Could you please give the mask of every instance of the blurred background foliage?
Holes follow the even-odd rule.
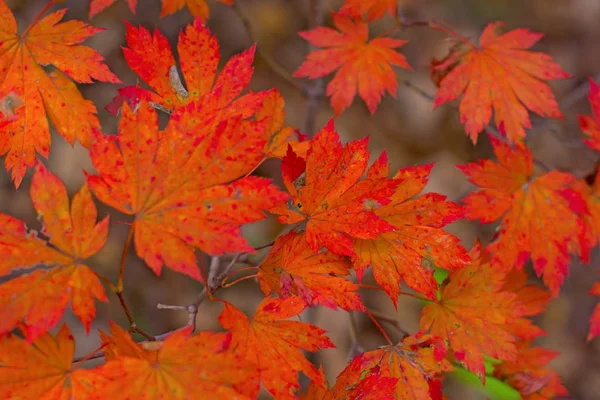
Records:
[[[521,27],[544,33],[546,37],[533,49],[551,54],[574,78],[551,82],[566,115],[563,120],[541,120],[533,117],[534,129],[528,133],[528,144],[538,159],[551,166],[584,177],[594,170],[598,155],[581,144],[576,115],[589,112],[585,84],[587,77],[600,74],[600,54],[597,50],[600,39],[600,0],[399,0],[400,11],[407,20],[440,20],[476,41],[487,22],[503,20],[509,29]],[[386,96],[373,117],[359,98],[335,122],[344,141],[370,136],[369,147],[375,157],[385,148],[393,169],[416,164],[436,162],[427,191],[441,192],[457,202],[473,188],[453,165],[492,156],[489,140],[483,135],[474,147],[460,126],[457,109],[450,104],[433,111],[431,100],[414,89],[414,85],[430,95],[436,91],[429,77],[429,63],[432,57],[443,58],[450,44],[440,33],[421,28],[412,28],[397,32],[395,37],[410,41],[402,50],[415,71],[398,70],[400,85],[396,99]],[[536,344],[559,351],[561,355],[550,365],[559,372],[573,399],[600,399],[600,339],[587,344],[588,319],[597,300],[587,294],[599,274],[600,254],[596,249],[589,267],[574,261],[560,295],[536,321],[548,334],[538,340]],[[186,312],[156,309],[156,303],[188,304],[204,286],[166,268],[158,278],[130,251],[125,274],[125,295],[139,326],[155,335],[186,325]],[[253,36],[264,53],[268,54],[291,74],[300,64],[309,48],[296,32],[308,28],[309,10],[308,0],[240,0],[240,6],[250,22]],[[107,29],[85,43],[103,53],[111,70],[126,84],[134,84],[139,80],[123,60],[121,46],[125,46],[125,20],[132,24],[159,28],[175,45],[179,31],[193,20],[187,9],[160,20],[160,0],[139,0],[137,17],[131,14],[123,0],[94,17],[91,24]],[[325,328],[338,347],[309,357],[316,363],[322,363],[329,381],[333,382],[346,363],[351,342],[347,312],[319,308],[305,312],[302,319]],[[237,13],[230,7],[216,1],[208,0],[212,12],[208,24],[221,44],[222,61],[250,46],[252,41]],[[74,148],[54,133],[51,156],[46,165],[66,183],[71,195],[84,183],[83,170],[93,171],[86,149],[77,144]],[[251,89],[258,90],[278,87],[286,101],[286,123],[305,131],[307,102],[303,94],[271,70],[264,60],[257,56]],[[122,247],[126,239],[130,218],[99,204],[100,216],[111,214],[111,229],[108,243],[90,264],[107,276],[116,279]],[[30,174],[16,192],[3,168],[0,172],[0,211],[25,220],[30,228],[39,229],[40,225],[28,196]],[[106,331],[109,318],[126,326],[126,320],[115,296],[109,295],[111,303],[98,305],[98,316],[90,335],[86,336],[80,323],[68,314],[65,318],[77,338],[77,355],[84,355],[98,345],[97,327]],[[396,312],[386,294],[364,290],[364,300],[369,308],[396,316],[402,329],[412,333],[418,331],[421,303],[408,297],[401,297]],[[116,134],[118,120],[102,110],[116,94],[116,85],[97,83],[79,86],[83,95],[97,104],[104,134]],[[231,289],[219,291],[219,295],[250,313],[261,299],[261,292],[254,280],[247,280]],[[479,399],[485,396],[465,373],[457,372],[446,381],[445,390],[451,399]],[[495,227],[462,221],[449,227],[468,249],[477,235],[486,243],[492,238]],[[270,242],[282,229],[272,218],[246,227],[245,233],[251,244],[257,246]],[[6,0],[23,29],[45,5],[45,0]],[[370,350],[385,342],[368,318],[359,315],[359,342],[364,349]],[[219,303],[203,302],[198,317],[200,329],[220,329],[217,319],[222,307]],[[89,0],[69,0],[53,8],[69,7],[65,19],[87,20]],[[315,125],[319,129],[334,115],[327,99],[319,104]],[[258,173],[280,181],[279,161],[271,160],[259,168]],[[387,17],[370,25],[372,36],[389,29],[393,22]],[[325,24],[331,24],[329,10],[338,10],[342,0],[324,0]],[[506,388],[492,389],[488,395],[498,398],[514,398]],[[402,333],[388,324],[383,325],[393,339],[399,339]],[[250,259],[257,263],[265,252]]]

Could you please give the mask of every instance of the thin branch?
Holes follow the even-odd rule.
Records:
[[[388,316],[383,313],[377,311],[371,310],[370,311],[374,318],[375,318],[383,322],[386,322],[392,325],[400,331],[403,336],[402,339],[403,339],[411,334],[410,333],[400,326],[400,325],[399,321],[395,318],[391,316]]]
[[[263,51],[261,47],[257,45],[257,53],[269,67],[273,71],[292,86],[303,92],[304,90],[303,86],[283,67],[269,54]],[[244,26],[251,41],[254,43],[258,42],[253,33],[252,26],[250,20],[240,6],[240,1],[236,0],[233,4],[233,8]]]
[[[185,310],[188,312],[188,320],[187,325],[192,327],[191,333],[196,332],[196,319],[199,308],[203,301],[213,296],[216,291],[222,287],[223,283],[230,271],[240,258],[241,253],[237,253],[232,259],[220,272],[220,257],[212,257],[206,284],[204,288],[192,303],[184,306],[178,305],[168,305],[160,303],[156,305],[158,309]]]
[[[358,331],[358,323],[355,316],[352,310],[348,311],[350,331],[351,337],[351,343],[350,348],[348,354],[348,361],[352,360],[355,357],[365,351],[364,347],[360,343]]]
[[[320,106],[324,90],[324,83],[322,78],[318,78],[313,81],[312,85],[308,86],[305,92],[307,99],[307,106],[304,119],[303,128],[303,133],[307,134],[312,137],[316,131],[316,119]],[[324,24],[324,9],[322,0],[310,0],[310,8],[309,29],[311,30]],[[309,42],[307,42],[307,53],[314,51],[314,46]]]

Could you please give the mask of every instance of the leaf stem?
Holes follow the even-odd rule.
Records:
[[[389,345],[393,345],[393,343],[385,331],[375,318],[371,312],[367,309],[365,312],[369,317],[382,334],[384,338],[385,338]]]
[[[71,371],[77,368],[80,364],[92,359],[104,357],[104,353],[100,353],[97,357],[96,355],[105,347],[110,343],[106,342],[101,345],[85,356],[83,357],[75,358],[71,367]]]
[[[123,278],[126,260],[127,254],[133,238],[135,227],[135,219],[130,227],[129,233],[125,244],[123,250],[120,262],[119,274],[118,278],[117,287],[117,293],[123,293]]]
[[[25,30],[21,35],[21,38],[25,38],[29,32],[39,21],[50,8],[55,4],[55,0],[50,0],[46,5],[35,17],[30,23]]]

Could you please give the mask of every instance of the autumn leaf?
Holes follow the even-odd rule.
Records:
[[[0,37],[0,117],[9,120],[2,128],[0,143],[0,154],[7,154],[5,164],[7,171],[12,170],[12,178],[17,188],[20,184],[27,168],[33,166],[37,152],[47,159],[50,151],[51,140],[48,117],[59,134],[72,144],[76,139],[87,148],[91,142],[92,130],[99,127],[96,108],[92,102],[84,99],[70,78],[80,83],[89,83],[93,80],[116,83],[120,82],[103,62],[103,58],[95,49],[78,44],[102,30],[75,20],[59,23],[67,10],[62,9],[45,17],[19,34],[16,20],[4,0],[0,0],[0,23],[3,27]],[[53,65],[56,69],[48,74],[43,66]]]
[[[257,275],[262,291],[266,295],[273,291],[283,298],[298,296],[304,300],[308,306],[315,306],[320,304],[334,309],[340,307],[346,310],[366,310],[358,293],[358,286],[345,277],[349,275],[352,265],[346,257],[326,251],[316,254],[308,245],[303,233],[292,232],[278,238],[273,245],[267,257],[259,267],[259,271]]]
[[[517,308],[517,295],[500,289],[503,283],[504,273],[487,263],[477,260],[470,265],[450,272],[440,289],[440,299],[427,304],[421,311],[421,331],[443,339],[452,350],[456,359],[485,383],[484,354],[497,359],[510,360],[516,356],[515,338],[505,327],[519,315]]]
[[[525,128],[530,129],[531,125],[528,110],[545,117],[563,118],[552,91],[545,81],[570,77],[548,54],[527,50],[544,36],[525,29],[517,29],[501,34],[497,33],[505,27],[503,22],[492,22],[486,26],[479,40],[479,46],[472,44],[455,46],[448,58],[433,64],[432,69],[444,72],[436,94],[435,107],[456,99],[464,93],[459,107],[461,120],[471,140],[476,143],[479,134],[489,123],[493,111],[495,115],[495,123],[511,142],[521,141],[526,135]]]
[[[583,140],[589,147],[600,152],[600,86],[590,77],[589,82],[590,90],[589,88],[588,98],[592,111],[592,116],[586,115],[579,115],[578,117],[581,130],[589,137]]]
[[[465,266],[470,260],[468,253],[459,243],[459,239],[445,232],[440,228],[464,216],[462,208],[456,204],[446,200],[445,196],[434,193],[429,193],[416,197],[424,188],[428,180],[433,164],[405,168],[398,171],[393,179],[400,182],[389,203],[374,210],[376,215],[396,228],[394,231],[383,233],[373,239],[354,239],[356,254],[353,260],[357,275],[361,279],[367,267],[372,266],[374,278],[396,305],[402,281],[409,287],[431,299],[436,299],[438,286],[433,274],[435,266],[451,270]],[[390,168],[385,164],[373,164],[369,172],[369,178],[387,178]]]
[[[255,117],[257,121],[267,119],[267,126],[264,137],[268,141],[265,147],[264,152],[266,157],[281,158],[285,156],[288,144],[295,153],[299,156],[305,158],[309,144],[309,140],[302,140],[298,131],[289,126],[284,125],[285,116],[284,107],[284,100],[280,93],[276,90],[271,90],[264,98],[261,106],[256,112]]]
[[[15,336],[0,338],[0,395],[3,399],[12,400],[29,399],[52,400],[70,400],[87,399],[95,391],[105,383],[103,377],[99,376],[94,369],[79,369],[77,364],[72,364],[75,350],[75,340],[67,326],[63,325],[54,338],[50,333],[43,333],[31,344]]]
[[[0,335],[17,327],[24,319],[27,341],[31,342],[59,322],[70,301],[74,313],[84,325],[88,333],[95,314],[94,298],[103,301],[107,301],[104,289],[95,272],[83,262],[103,247],[108,233],[108,216],[96,225],[97,211],[88,188],[84,185],[72,200],[70,210],[68,195],[64,184],[40,163],[33,177],[30,193],[34,207],[44,224],[43,235],[49,238],[48,242],[38,237],[35,232],[28,232],[24,222],[4,214],[0,214],[0,275],[6,275],[21,268],[30,268],[42,265],[53,267],[17,276],[0,285]]]
[[[547,291],[533,284],[527,284],[528,276],[526,272],[521,270],[513,269],[505,276],[501,291],[513,293],[517,295],[517,304],[515,308],[516,318],[510,321],[506,329],[515,336],[527,340],[532,339],[545,334],[545,331],[534,325],[531,320],[525,317],[532,317],[543,313],[551,299],[551,294]]]
[[[90,5],[89,18],[91,19],[97,14],[101,12],[105,9],[112,5],[117,0],[91,0]],[[137,0],[127,0],[127,3],[131,12],[136,15],[137,4]]]
[[[252,65],[256,46],[230,58],[218,76],[217,69],[220,58],[219,41],[202,22],[200,18],[195,18],[192,24],[188,25],[179,35],[177,48],[183,80],[179,73],[173,52],[166,37],[156,29],[153,34],[141,25],[139,28],[126,24],[126,35],[127,47],[123,49],[124,56],[130,68],[155,91],[161,100],[160,105],[164,108],[171,111],[207,96],[215,104],[213,108],[229,115],[243,114],[245,116],[252,116],[261,106],[264,98],[268,92],[251,93],[240,96],[251,80],[254,69]]]
[[[301,372],[313,381],[322,386],[324,383],[316,368],[305,358],[301,350],[314,352],[320,349],[335,347],[333,343],[324,335],[325,331],[313,325],[304,322],[283,320],[297,315],[306,308],[306,304],[300,297],[290,297],[286,299],[279,299],[267,297],[259,305],[252,319],[248,318],[244,313],[229,303],[225,302],[225,307],[219,318],[221,325],[232,333],[231,347],[236,354],[251,362],[260,370],[262,384],[272,395],[279,399],[295,399],[296,392],[300,389],[297,372]]]
[[[203,332],[190,336],[189,329],[178,331],[170,335],[162,342],[145,342],[141,344],[135,343],[127,332],[111,322],[111,336],[103,335],[106,346],[107,362],[101,368],[99,374],[107,380],[93,399],[130,399],[151,400],[166,399],[205,398],[210,392],[210,398],[216,400],[243,399],[252,399],[256,397],[258,384],[258,372],[255,367],[229,351],[229,335],[221,333]]]
[[[361,393],[364,397],[357,396],[352,398],[360,399],[367,398],[371,399],[410,400],[433,400],[441,398],[441,385],[442,373],[452,370],[451,364],[442,357],[438,358],[433,347],[434,340],[428,335],[421,335],[417,334],[406,338],[396,345],[384,346],[372,351],[365,352],[355,357],[338,377],[335,386],[330,390],[331,396],[324,399],[345,399],[347,395]]]
[[[349,364],[338,377],[333,387],[328,390],[312,382],[305,393],[300,396],[300,400],[336,400],[340,399],[351,400],[395,400],[396,398],[394,393],[398,379],[384,376],[381,372],[382,369],[378,366],[372,366],[372,368],[358,371],[355,365]],[[322,368],[318,372],[322,374]]]
[[[366,169],[369,158],[367,147],[368,138],[351,142],[342,147],[332,119],[310,142],[306,159],[299,157],[290,147],[282,163],[283,181],[292,198],[287,206],[281,205],[272,209],[273,213],[280,215],[279,222],[287,224],[294,224],[306,221],[306,239],[311,249],[316,253],[324,247],[337,254],[355,256],[352,238],[371,239],[376,237],[381,233],[392,231],[394,227],[377,216],[373,210],[382,204],[387,204],[398,182],[378,176],[360,180]],[[385,164],[385,154],[376,165]]]
[[[186,4],[191,14],[195,17],[199,17],[204,23],[207,20],[210,14],[210,9],[206,1],[207,0],[162,0],[161,18],[174,13],[182,9]],[[220,2],[228,5],[232,5],[234,0],[217,0]]]
[[[395,19],[397,16],[397,12],[398,0],[346,0],[339,12],[340,15],[347,16],[361,16],[366,14],[367,21],[372,21],[383,17],[386,12]]]
[[[478,219],[481,223],[490,223],[500,219],[500,223],[495,240],[487,247],[493,256],[491,261],[493,266],[508,271],[512,268],[522,269],[526,261],[531,258],[537,275],[542,277],[545,284],[555,297],[568,272],[569,259],[568,246],[574,237],[578,237],[582,227],[582,222],[579,216],[589,214],[584,200],[578,192],[571,187],[576,178],[570,174],[557,171],[552,171],[540,176],[534,176],[532,154],[527,148],[517,144],[514,150],[508,145],[492,138],[497,161],[486,160],[458,166],[474,185],[481,187],[464,198],[466,217],[472,220]]]
[[[344,110],[350,106],[357,92],[367,105],[370,113],[374,113],[385,91],[395,98],[397,89],[396,74],[391,65],[411,69],[404,56],[394,50],[405,45],[406,41],[394,39],[387,37],[379,37],[368,41],[368,25],[334,13],[333,20],[336,29],[320,26],[310,31],[302,31],[298,34],[314,46],[326,48],[311,52],[295,73],[294,77],[306,77],[314,79],[328,75],[337,69],[333,78],[327,86],[326,92],[327,96],[331,96],[331,104],[337,116]]]
[[[558,396],[567,396],[568,392],[562,384],[558,375],[555,371],[545,368],[548,363],[558,355],[558,353],[541,347],[530,347],[532,341],[519,341],[517,345],[518,353],[518,357],[513,361],[505,361],[495,365],[494,375],[516,389],[520,392],[524,400],[539,400],[552,399]]]
[[[214,114],[208,113],[202,102],[192,103],[173,114],[165,130],[159,131],[156,111],[143,100],[135,113],[126,104],[119,125],[119,135],[110,137],[98,133],[90,153],[97,175],[88,174],[87,179],[91,189],[100,201],[128,215],[134,215],[134,236],[136,252],[156,274],[160,275],[163,265],[201,281],[194,251],[194,247],[213,255],[220,255],[226,252],[250,252],[254,251],[241,234],[241,225],[265,218],[263,211],[285,201],[288,196],[277,189],[268,179],[246,175],[256,168],[262,159],[261,151],[267,142],[263,139],[265,124],[233,117],[213,125]]]
[[[593,340],[596,336],[600,335],[600,304],[597,304],[590,319],[590,329],[587,338],[588,342],[589,341]],[[600,296],[600,282],[596,282],[589,293],[589,294],[593,295]]]

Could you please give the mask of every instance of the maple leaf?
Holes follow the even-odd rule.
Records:
[[[331,400],[344,398],[361,399],[422,400],[441,399],[441,383],[442,373],[452,370],[451,364],[437,354],[433,347],[434,340],[431,336],[417,334],[406,338],[396,345],[383,346],[375,350],[363,353],[355,357],[338,377],[334,386],[323,399]]]
[[[24,222],[4,214],[0,214],[0,276],[8,274],[20,268],[31,268],[41,264],[54,267],[50,269],[39,270],[13,278],[0,285],[0,335],[12,331],[24,318],[27,341],[31,342],[59,322],[69,302],[75,314],[84,325],[88,333],[95,314],[94,298],[103,301],[107,301],[103,287],[95,273],[82,261],[93,255],[105,244],[108,232],[108,216],[96,225],[97,211],[88,188],[84,185],[74,197],[69,211],[68,195],[64,184],[40,163],[33,177],[30,194],[34,207],[44,223],[43,234],[49,238],[48,242],[39,238],[32,232],[28,233]]]
[[[404,45],[406,41],[394,39],[387,37],[377,37],[368,42],[368,25],[361,21],[354,21],[338,14],[333,14],[334,25],[339,31],[327,27],[319,26],[310,31],[302,31],[298,34],[314,46],[327,48],[311,52],[295,73],[294,77],[306,77],[314,79],[328,75],[337,69],[333,78],[327,86],[326,94],[331,97],[331,104],[336,115],[340,114],[343,110],[350,106],[357,92],[367,105],[369,112],[373,114],[385,91],[395,98],[397,89],[396,74],[391,65],[411,69],[404,56],[394,50]]]
[[[544,367],[559,354],[551,350],[539,347],[530,347],[532,341],[526,340],[517,342],[518,356],[514,361],[504,361],[494,366],[494,375],[500,379],[504,380],[511,386],[518,390],[521,394],[524,400],[542,400],[555,398],[557,396],[564,396],[568,395],[567,389],[563,386],[557,373]]]
[[[335,384],[332,388],[328,390],[312,382],[305,393],[300,396],[300,400],[336,400],[340,399],[353,400],[395,400],[395,391],[398,378],[386,377],[382,375],[380,366],[373,366],[370,368],[357,371],[351,363],[340,374],[336,380]],[[325,380],[321,367],[319,371]]]
[[[397,12],[398,0],[346,0],[339,12],[340,15],[347,16],[361,16],[366,14],[367,21],[372,21],[383,17],[387,11],[387,13],[394,18],[396,18],[398,14]]]
[[[469,266],[451,272],[440,288],[440,299],[427,304],[421,311],[421,331],[443,339],[453,351],[456,359],[485,383],[484,354],[503,360],[512,360],[516,355],[515,338],[505,327],[519,315],[517,309],[518,303],[516,294],[500,290],[505,273],[478,259]]]
[[[207,0],[162,0],[161,18],[178,11],[182,9],[186,4],[192,16],[200,18],[204,23],[209,17],[210,13],[210,9],[206,1]],[[223,4],[232,5],[234,0],[217,0]]]
[[[263,385],[272,395],[279,399],[296,399],[295,394],[299,389],[297,372],[302,372],[313,381],[320,385],[324,385],[322,377],[317,370],[303,355],[301,349],[314,352],[320,349],[335,347],[333,343],[324,335],[325,331],[311,324],[295,321],[287,321],[283,320],[297,315],[307,307],[306,303],[300,297],[290,297],[286,299],[280,299],[267,297],[259,305],[252,319],[248,318],[244,313],[229,303],[224,301],[225,307],[219,318],[221,325],[232,333],[231,346],[235,353],[250,361],[259,368]]]
[[[590,329],[587,338],[588,341],[590,341],[600,334],[600,304],[597,304],[590,319]],[[600,282],[596,282],[590,291],[589,294],[600,296]]]
[[[78,369],[76,365],[72,365],[75,347],[75,341],[68,327],[64,324],[54,338],[50,333],[43,333],[31,344],[15,336],[0,338],[0,396],[6,400],[29,399],[54,400],[85,399],[105,383],[103,378],[97,374],[96,370],[84,369]]]
[[[117,0],[92,0],[90,3],[89,19],[92,19],[95,15],[99,13],[113,4]],[[127,3],[131,12],[136,15],[137,4],[137,0],[127,0]]]
[[[103,335],[103,341],[109,345],[106,349],[107,363],[101,367],[99,374],[107,380],[93,399],[120,398],[147,400],[197,398],[206,398],[209,392],[211,399],[221,400],[238,399],[252,399],[256,397],[254,388],[258,386],[258,372],[255,367],[228,350],[230,335],[221,333],[203,332],[190,336],[190,329],[176,331],[163,341],[145,342],[141,344],[135,343],[127,332],[111,322],[111,336]]]
[[[522,269],[527,259],[531,258],[537,275],[541,277],[555,297],[568,271],[569,258],[568,245],[578,235],[582,228],[582,222],[579,216],[589,213],[585,201],[578,192],[571,187],[576,178],[568,173],[553,171],[534,178],[532,154],[525,146],[517,145],[513,151],[510,145],[491,138],[497,161],[483,160],[457,167],[481,190],[470,193],[464,200],[466,217],[473,220],[478,219],[482,223],[489,223],[500,219],[500,225],[495,240],[487,247],[493,256],[491,261],[494,266],[507,271],[514,267]]]
[[[501,291],[513,293],[517,295],[517,304],[515,308],[516,318],[510,321],[506,329],[515,336],[524,339],[533,339],[546,333],[539,327],[533,325],[532,321],[523,317],[531,317],[543,313],[546,309],[547,305],[551,298],[551,294],[545,290],[532,284],[527,284],[528,277],[527,272],[513,269],[506,275]]]
[[[124,56],[130,68],[140,76],[156,93],[162,107],[171,111],[204,97],[211,98],[214,109],[230,115],[242,114],[246,117],[255,113],[261,106],[264,98],[268,92],[249,93],[238,98],[249,83],[253,74],[253,62],[256,46],[230,58],[217,77],[217,71],[220,55],[218,40],[202,22],[200,18],[195,18],[192,24],[188,25],[185,30],[180,32],[177,48],[180,61],[180,68],[186,85],[182,82],[176,67],[175,57],[165,36],[155,28],[154,35],[141,25],[139,28],[126,24],[126,39],[128,47],[123,49]],[[205,99],[206,104],[210,103]]]
[[[398,182],[378,176],[372,179],[359,180],[366,169],[369,158],[367,147],[368,138],[354,141],[342,147],[332,119],[309,143],[306,159],[300,157],[289,147],[282,163],[283,181],[292,198],[288,206],[282,205],[269,210],[274,213],[280,215],[279,221],[286,224],[293,224],[306,221],[306,239],[311,249],[316,253],[324,246],[334,253],[351,256],[355,255],[352,238],[371,239],[382,233],[394,230],[393,226],[379,218],[373,211],[380,204],[387,204]],[[381,160],[377,165],[385,162],[385,154],[382,154]]]
[[[345,278],[350,272],[352,265],[346,257],[326,251],[316,254],[308,245],[303,233],[290,232],[276,240],[267,257],[259,267],[259,271],[257,275],[262,291],[266,295],[273,291],[283,298],[293,295],[301,297],[309,306],[324,305],[334,309],[340,307],[346,310],[366,310],[358,293],[358,285]]]
[[[497,32],[505,27],[503,22],[492,22],[487,25],[480,38],[478,47],[471,43],[463,49],[456,45],[448,57],[432,66],[433,70],[444,71],[434,102],[434,108],[456,99],[464,93],[459,108],[461,119],[471,140],[476,143],[479,134],[488,124],[494,111],[496,124],[511,142],[520,141],[526,136],[524,128],[531,128],[528,110],[542,116],[563,118],[551,89],[544,81],[571,77],[548,54],[527,51],[544,36],[525,29],[516,29],[503,34]]]
[[[592,116],[586,115],[579,115],[578,117],[581,130],[590,138],[582,139],[589,147],[597,151],[600,151],[600,87],[591,77],[589,80],[589,89],[588,98],[592,111]]]
[[[98,133],[89,153],[98,175],[87,174],[88,184],[100,201],[129,215],[134,215],[134,239],[137,253],[156,274],[160,275],[163,265],[201,281],[194,252],[194,247],[213,255],[220,255],[226,252],[250,252],[254,251],[241,235],[241,225],[263,219],[265,210],[289,198],[264,178],[246,175],[256,168],[262,159],[261,151],[267,142],[263,139],[265,124],[237,118],[225,119],[215,126],[213,122],[214,115],[205,112],[202,102],[194,103],[173,113],[165,131],[159,131],[156,111],[143,100],[135,113],[126,104],[119,125],[119,135],[110,137]]]
[[[12,169],[12,178],[16,187],[20,185],[27,168],[33,166],[36,152],[47,158],[50,150],[51,140],[47,115],[60,135],[73,145],[75,139],[88,148],[91,142],[92,129],[99,127],[96,108],[92,102],[84,99],[74,84],[67,76],[80,83],[89,83],[93,80],[116,83],[120,82],[103,62],[103,57],[94,49],[77,44],[103,30],[75,20],[59,23],[67,10],[59,10],[43,18],[19,35],[16,20],[4,0],[0,0],[0,19],[3,29],[0,33],[0,99],[2,115],[9,122],[3,123],[0,144],[0,154],[7,154],[5,164],[7,171]],[[51,65],[57,68],[48,74],[43,66]]]
[[[443,231],[442,227],[462,217],[462,208],[456,204],[446,200],[445,196],[433,192],[416,197],[424,188],[428,180],[433,164],[401,169],[392,178],[400,183],[389,203],[378,208],[374,211],[376,215],[396,228],[393,232],[384,233],[372,239],[354,239],[356,255],[353,259],[358,278],[361,279],[366,268],[371,264],[374,277],[396,305],[402,281],[415,290],[431,299],[436,299],[438,285],[433,275],[433,265],[451,270],[467,265],[470,260],[468,253],[459,243],[458,238]],[[379,178],[384,179],[388,176],[389,168],[385,163],[376,163],[369,171],[368,178],[374,179]]]

